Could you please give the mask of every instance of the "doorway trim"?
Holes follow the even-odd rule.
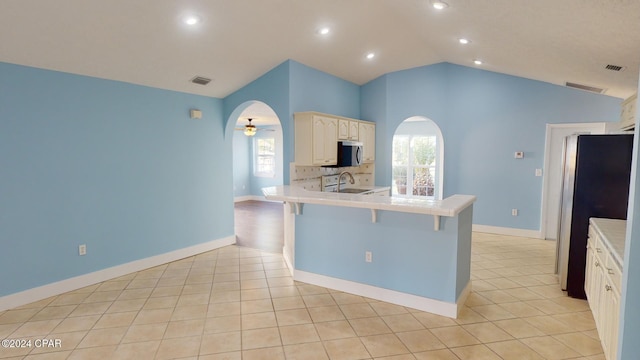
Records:
[[[609,125],[603,122],[599,123],[574,123],[546,124],[544,161],[543,170],[543,181],[541,205],[541,210],[540,237],[543,239],[558,240],[554,237],[548,236],[547,232],[553,230],[549,228],[548,221],[551,216],[559,216],[561,203],[560,198],[552,199],[552,193],[562,187],[561,168],[562,163],[561,154],[552,151],[557,145],[558,139],[564,139],[564,136],[560,137],[563,133],[576,133],[605,134]],[[552,171],[560,171],[560,180],[557,182],[558,174]],[[558,164],[559,160],[561,166],[553,166]],[[547,211],[548,206],[552,211]]]

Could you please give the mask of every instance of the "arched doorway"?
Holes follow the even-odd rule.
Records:
[[[234,211],[234,222],[237,245],[250,247],[271,252],[281,252],[283,244],[283,212],[281,203],[265,202],[261,189],[265,187],[283,185],[283,133],[280,121],[273,109],[265,103],[257,101],[250,101],[242,104],[235,109],[228,121],[226,136],[232,138]],[[256,131],[247,131],[247,124],[255,127]]]
[[[393,137],[392,156],[392,196],[442,199],[443,193],[442,189],[443,183],[443,138],[440,129],[436,123],[426,117],[414,116],[405,120],[397,127]]]
[[[249,199],[262,200],[261,188],[265,187],[283,185],[283,135],[281,123],[277,115],[267,104],[257,101],[252,101],[234,118],[228,120],[235,124],[233,135],[233,166],[234,200],[245,200]],[[245,131],[250,122],[258,130],[252,134]]]

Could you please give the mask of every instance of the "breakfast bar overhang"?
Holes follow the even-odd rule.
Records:
[[[396,197],[314,192],[288,186],[263,188],[266,199],[284,202],[284,257],[295,280],[437,314],[455,318],[462,307],[471,288],[470,275],[472,215],[475,196],[454,195],[442,200],[416,199]]]

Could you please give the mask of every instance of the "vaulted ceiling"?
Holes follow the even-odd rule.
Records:
[[[606,95],[625,98],[637,90],[640,61],[640,0],[445,0],[449,6],[440,12],[432,7],[432,0],[57,0],[1,0],[0,5],[0,61],[49,69],[216,97],[224,97],[286,60],[291,59],[358,84],[363,84],[385,73],[440,62],[448,62],[563,85],[568,82],[602,88]],[[207,86],[194,84],[190,80],[197,75],[213,79]],[[188,15],[196,15],[200,21],[193,26],[183,22]],[[622,71],[607,70],[606,65],[622,66]],[[468,38],[471,42],[465,45],[459,43],[458,38]],[[318,33],[324,26],[330,31],[325,35]],[[474,65],[473,59],[482,59],[483,65]],[[371,59],[365,57],[370,51],[376,55]]]

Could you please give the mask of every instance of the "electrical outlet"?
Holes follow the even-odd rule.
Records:
[[[512,216],[518,216],[518,209],[512,209]]]
[[[79,245],[78,249],[78,253],[81,257],[82,256],[86,255],[86,245],[84,244],[80,245]]]
[[[370,251],[366,251],[365,254],[365,261],[369,263],[372,262],[372,253]]]
[[[542,176],[542,169],[536,169],[535,172],[535,176],[538,177]]]

